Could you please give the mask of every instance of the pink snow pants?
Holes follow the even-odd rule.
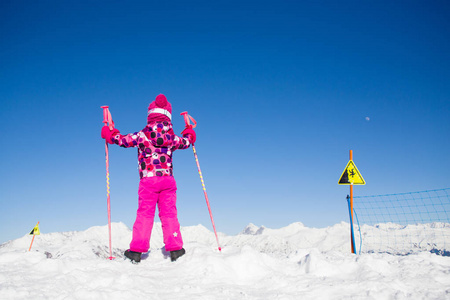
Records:
[[[175,180],[173,176],[164,176],[160,177],[145,177],[140,180],[138,195],[139,195],[139,204],[137,212],[136,220],[133,227],[133,235],[129,250],[137,252],[148,252],[150,245],[150,239],[154,221],[154,217],[156,208],[156,204],[158,204],[159,215],[162,225],[163,237],[166,251],[180,250],[183,246],[182,237],[180,231],[180,225],[177,217],[176,198],[176,192],[177,188]]]

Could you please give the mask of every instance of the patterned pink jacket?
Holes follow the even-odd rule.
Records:
[[[125,135],[117,134],[112,137],[112,141],[119,146],[127,148],[132,147],[138,147],[138,157],[140,178],[158,176],[173,176],[172,153],[178,149],[185,149],[189,147],[191,143],[190,139],[176,136],[173,130],[171,121],[163,121],[161,122],[153,122],[149,124],[141,131]]]

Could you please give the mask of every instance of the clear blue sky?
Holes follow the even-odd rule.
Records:
[[[39,220],[42,232],[82,230],[107,223],[104,141],[100,137],[102,122],[101,105],[109,105],[117,128],[123,133],[138,131],[145,126],[148,104],[161,92],[172,102],[175,132],[183,130],[182,111],[187,111],[198,121],[196,146],[218,232],[237,234],[249,223],[278,228],[298,221],[312,227],[324,227],[349,219],[345,200],[349,187],[336,184],[349,159],[349,150],[353,148],[355,164],[368,184],[355,187],[355,195],[366,195],[415,191],[450,187],[450,5],[446,1],[76,1],[1,1],[0,6],[0,126],[2,132],[0,170],[0,242],[20,237],[29,232]],[[112,220],[132,226],[137,206],[137,149],[125,149],[110,146],[110,167]],[[201,224],[211,226],[192,149],[174,153],[175,176],[178,183],[178,208],[181,226]]]

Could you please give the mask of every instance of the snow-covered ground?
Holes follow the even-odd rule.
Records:
[[[112,228],[114,260],[109,261],[108,226],[93,227],[81,232],[64,232],[43,234],[36,236],[32,249],[28,252],[32,236],[28,235],[0,245],[0,299],[231,299],[450,299],[450,257],[424,252],[401,256],[379,253],[350,254],[349,225],[344,223],[321,229],[307,228],[298,222],[280,229],[272,229],[250,225],[236,236],[219,235],[222,251],[218,251],[214,234],[201,225],[181,228],[187,254],[175,262],[171,262],[163,248],[161,224],[155,224],[151,242],[151,249],[140,264],[135,265],[123,259],[123,251],[127,249],[131,238],[131,230],[121,223],[113,223]]]

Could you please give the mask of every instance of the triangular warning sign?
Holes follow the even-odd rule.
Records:
[[[341,185],[352,185],[350,184],[357,185],[365,185],[365,181],[356,167],[356,166],[352,160],[350,160],[340,178],[339,183]]]
[[[32,230],[29,234],[30,235],[40,235],[39,225],[39,221],[37,224]]]

